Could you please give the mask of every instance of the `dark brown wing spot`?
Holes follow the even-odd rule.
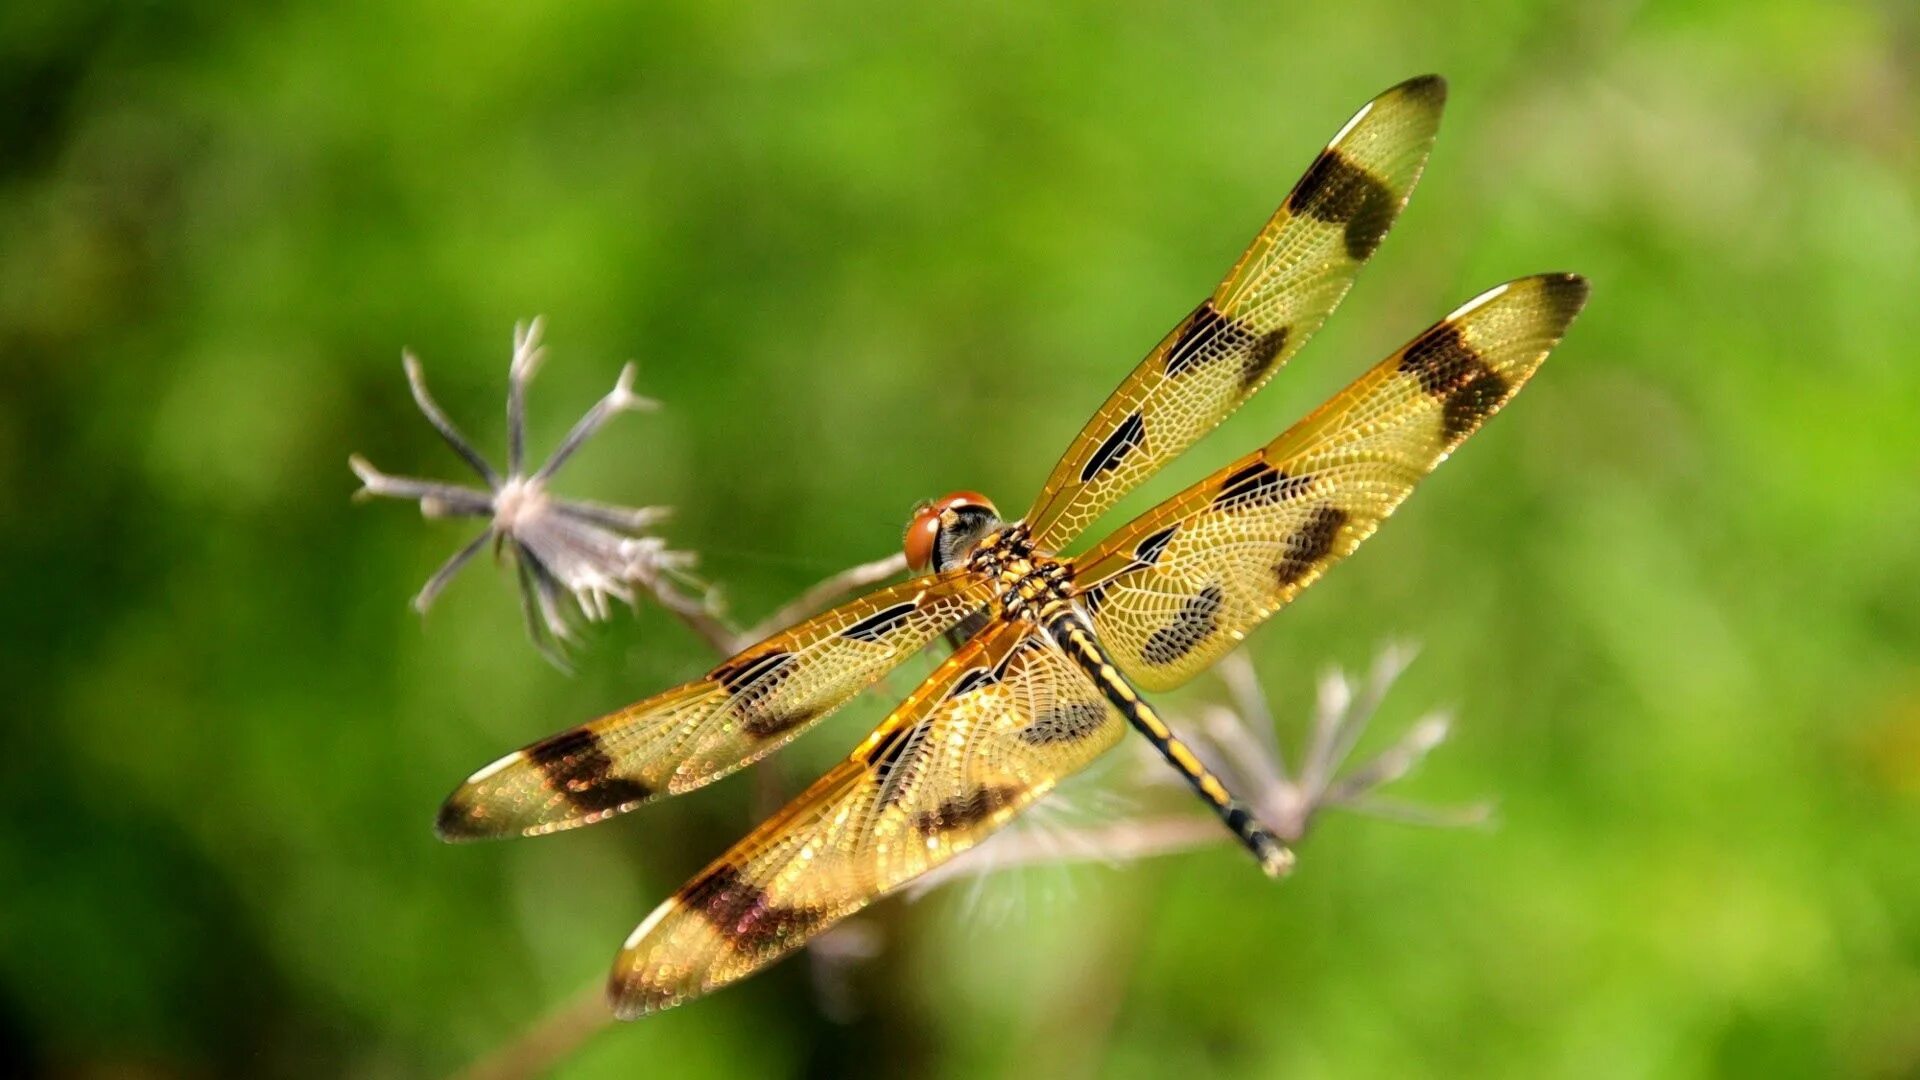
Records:
[[[1306,478],[1289,476],[1263,459],[1254,461],[1231,474],[1222,485],[1210,508],[1215,511],[1232,512],[1271,506],[1303,493],[1309,484]]]
[[[1219,340],[1224,336],[1230,339],[1234,334],[1233,324],[1224,318],[1209,300],[1203,302],[1187,319],[1178,330],[1174,341],[1166,353],[1165,372],[1168,377],[1175,377],[1207,364],[1218,358],[1227,344]],[[1222,333],[1223,326],[1227,328],[1226,335]]]
[[[1446,396],[1482,372],[1489,370],[1477,352],[1465,339],[1457,325],[1445,323],[1431,329],[1407,347],[1398,366],[1399,372],[1417,376],[1424,392],[1437,397]]]
[[[1569,323],[1584,306],[1589,296],[1590,286],[1584,278],[1573,274],[1553,274],[1541,276],[1541,287],[1547,306],[1560,326]]]
[[[1207,639],[1217,628],[1218,616],[1224,606],[1224,593],[1219,586],[1211,585],[1185,600],[1171,623],[1153,632],[1142,646],[1142,658],[1148,665],[1163,666],[1173,663],[1189,654]]]
[[[915,814],[914,828],[925,836],[972,827],[989,819],[1000,810],[1012,804],[1017,796],[1017,789],[999,786],[980,786],[966,795],[953,797],[942,801],[933,809]]]
[[[868,766],[883,774],[895,766],[904,750],[910,733],[914,730],[913,726],[904,726],[894,730],[865,756]]]
[[[1118,467],[1125,457],[1140,446],[1144,438],[1144,421],[1138,411],[1128,415],[1102,442],[1083,468],[1080,478],[1081,484],[1089,483],[1097,476]]]
[[[960,697],[996,683],[999,677],[994,670],[987,667],[976,667],[967,670],[955,682],[947,695],[948,700]]]
[[[813,710],[804,708],[775,709],[762,705],[743,704],[738,711],[744,731],[757,738],[765,739],[783,734],[812,720],[816,714]]]
[[[1260,382],[1272,369],[1279,354],[1284,350],[1290,334],[1290,327],[1282,326],[1262,335],[1251,344],[1242,360],[1241,373],[1241,382],[1243,390],[1251,387]]]
[[[1031,723],[1018,731],[1018,737],[1030,745],[1041,746],[1080,741],[1096,731],[1106,720],[1106,707],[1101,703],[1089,701],[1057,703],[1039,711]]]
[[[1357,262],[1370,257],[1390,226],[1397,210],[1397,203],[1391,190],[1362,167],[1350,161],[1335,148],[1325,149],[1289,196],[1288,206],[1293,212],[1332,224],[1345,226],[1345,246],[1349,256]]]
[[[1445,79],[1437,75],[1429,74],[1408,79],[1394,87],[1388,92],[1404,95],[1415,100],[1424,102],[1436,107],[1445,103],[1447,92],[1447,85]]]
[[[1442,415],[1443,434],[1449,442],[1457,441],[1476,429],[1485,418],[1500,407],[1508,395],[1510,387],[1506,379],[1494,371],[1486,370],[1449,394],[1444,404]]]
[[[435,834],[444,841],[454,842],[498,836],[500,832],[486,821],[482,810],[472,803],[464,788],[449,796],[436,815]]]
[[[795,659],[794,654],[781,650],[774,650],[760,654],[741,657],[715,668],[709,675],[731,694],[739,694],[761,688],[756,685],[763,679],[771,679],[775,682],[785,677],[782,673]]]
[[[955,652],[985,628],[991,619],[990,612],[984,608],[971,611],[945,633],[946,639]]]
[[[1189,371],[1212,364],[1233,353],[1245,351],[1256,337],[1251,330],[1234,320],[1224,317],[1209,299],[1203,302],[1181,326],[1166,355],[1165,372],[1170,377],[1177,377]]]
[[[867,757],[880,789],[878,803],[882,808],[894,805],[910,793],[914,784],[924,771],[925,762],[933,747],[927,736],[930,729],[929,723],[924,720],[919,723],[896,730]]]
[[[648,786],[634,779],[613,774],[614,762],[604,751],[597,736],[588,728],[577,728],[540,741],[525,750],[529,760],[541,770],[549,786],[582,811],[592,813],[611,811],[647,799],[652,793]]]
[[[1167,527],[1148,536],[1137,545],[1135,551],[1135,559],[1146,566],[1155,564],[1177,530],[1178,525]]]
[[[1336,507],[1324,506],[1314,511],[1301,528],[1287,538],[1281,559],[1274,567],[1281,586],[1292,586],[1303,579],[1332,552],[1340,531],[1349,519],[1348,513]]]
[[[1091,619],[1100,612],[1100,605],[1106,602],[1106,582],[1101,582],[1081,593],[1081,605],[1087,608],[1087,617]]]
[[[816,908],[778,904],[762,889],[742,879],[739,869],[724,863],[683,888],[679,896],[680,904],[699,913],[739,952],[754,955],[782,952],[803,940],[826,921],[826,913]]]
[[[877,642],[901,627],[919,608],[914,602],[905,602],[882,610],[854,624],[841,632],[841,637],[869,643]]]
[[[1165,371],[1168,377],[1177,377],[1189,371],[1238,356],[1242,389],[1258,383],[1270,370],[1288,340],[1289,329],[1283,326],[1262,334],[1246,323],[1223,316],[1209,300],[1196,309],[1181,326],[1166,354]]]
[[[772,701],[782,685],[794,672],[795,654],[780,650],[773,650],[756,656],[743,657],[715,669],[710,676],[733,696],[732,708],[747,733],[759,738],[767,738],[781,734],[812,719],[815,711],[804,708],[773,708]]]

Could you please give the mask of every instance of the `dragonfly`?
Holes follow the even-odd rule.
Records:
[[[1154,347],[1078,433],[1025,516],[1006,522],[984,494],[961,491],[917,507],[903,541],[913,575],[755,643],[696,680],[513,752],[474,773],[443,804],[436,830],[447,841],[543,834],[594,823],[711,783],[781,748],[943,634],[963,642],[838,765],[714,861],[650,914],[623,944],[608,984],[613,1011],[625,1020],[677,1005],[763,969],[854,912],[975,846],[1135,730],[1152,744],[1272,877],[1288,871],[1294,855],[1197,756],[1143,695],[1175,688],[1202,672],[1359,546],[1427,474],[1514,396],[1558,343],[1589,295],[1586,280],[1565,272],[1522,277],[1480,294],[1425,330],[1269,443],[1228,464],[1072,558],[1059,553],[1120,499],[1236,410],[1302,347],[1335,308],[1404,207],[1430,155],[1447,94],[1443,79],[1425,75],[1392,87],[1365,105],[1320,153],[1219,286]]]

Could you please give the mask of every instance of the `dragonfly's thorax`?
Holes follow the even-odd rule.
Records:
[[[1069,577],[1067,564],[1034,549],[1028,529],[1022,522],[1000,528],[982,538],[969,555],[969,569],[995,582],[1001,605],[1008,616],[1040,620],[1052,606],[1067,602]]]

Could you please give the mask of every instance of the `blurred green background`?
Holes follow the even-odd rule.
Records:
[[[398,350],[417,349],[443,402],[495,456],[511,323],[545,312],[553,355],[531,401],[538,453],[634,358],[663,413],[622,419],[569,470],[565,493],[678,508],[665,532],[751,621],[834,569],[890,552],[915,499],[972,486],[1017,514],[1078,425],[1135,359],[1213,285],[1323,142],[1375,91],[1429,69],[1450,76],[1453,100],[1426,181],[1340,314],[1270,390],[1125,507],[1134,510],[1265,439],[1426,322],[1508,276],[1567,268],[1594,279],[1594,302],[1538,381],[1359,555],[1252,642],[1290,742],[1324,666],[1361,667],[1390,638],[1425,644],[1374,738],[1431,708],[1455,709],[1459,731],[1403,792],[1430,801],[1497,800],[1494,827],[1451,832],[1332,817],[1307,841],[1298,875],[1273,887],[1228,847],[1122,869],[1040,869],[927,900],[875,909],[881,948],[828,1009],[804,961],[587,1043],[559,1075],[1920,1075],[1920,363],[1920,9],[1907,2],[1363,2],[1322,4],[29,4],[0,12],[0,539],[6,584],[0,869],[0,1072],[76,1076],[426,1076],[460,1069],[598,982],[631,925],[754,820],[755,782],[745,777],[597,828],[538,841],[447,848],[429,825],[456,780],[510,747],[695,675],[712,657],[660,610],[618,615],[563,677],[524,640],[507,573],[477,564],[422,623],[406,601],[468,531],[394,503],[352,506],[351,450],[396,473],[461,477],[408,400]],[[791,790],[844,751],[885,707],[884,694],[834,720],[767,769]]]

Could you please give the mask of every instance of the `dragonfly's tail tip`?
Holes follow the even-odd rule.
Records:
[[[1276,880],[1288,876],[1294,868],[1297,860],[1293,850],[1283,845],[1276,843],[1261,854],[1260,862],[1262,870],[1268,877]]]

